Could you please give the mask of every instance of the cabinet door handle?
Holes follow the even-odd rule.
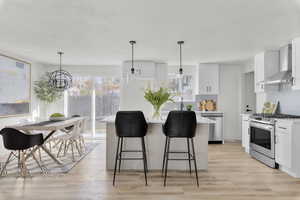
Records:
[[[278,128],[280,129],[287,130],[287,128],[279,126]]]
[[[294,77],[293,77],[291,81],[293,86],[296,84],[296,81]]]

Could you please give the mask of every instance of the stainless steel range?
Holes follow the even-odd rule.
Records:
[[[281,119],[294,118],[300,118],[300,116],[280,114],[254,114],[251,116],[250,125],[250,155],[260,161],[272,168],[277,168],[278,166],[275,161],[275,127],[276,119],[281,118]]]

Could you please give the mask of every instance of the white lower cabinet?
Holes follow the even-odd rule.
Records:
[[[300,158],[299,154],[300,150],[300,120],[289,120],[279,119],[281,120],[276,120],[275,133],[275,160],[279,165],[279,169],[285,172],[294,177],[299,178],[300,178]]]
[[[288,127],[280,126],[276,126],[275,135],[275,159],[278,164],[285,167],[286,168],[291,168],[291,133]]]
[[[250,140],[249,127],[249,115],[247,114],[242,114],[242,146],[244,147],[245,151],[245,152],[249,153]]]

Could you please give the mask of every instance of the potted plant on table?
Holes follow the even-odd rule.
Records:
[[[58,91],[49,84],[49,77],[50,73],[48,71],[45,75],[40,78],[40,80],[34,82],[34,91],[37,98],[46,104],[45,108],[50,104],[58,100],[62,97],[62,92],[60,92]],[[47,111],[45,109],[45,114],[47,115]]]
[[[144,98],[151,103],[154,109],[153,118],[159,118],[160,114],[160,109],[163,104],[169,101],[172,102],[174,102],[172,98],[174,98],[173,97],[169,91],[168,93],[168,89],[160,87],[160,89],[156,91],[154,91],[148,88],[145,92],[144,94]]]
[[[186,104],[186,110],[188,111],[192,111],[193,105],[192,104],[188,104],[187,106]]]

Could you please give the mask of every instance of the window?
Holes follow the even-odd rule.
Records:
[[[95,85],[95,120],[96,120],[95,124],[96,132],[104,132],[105,126],[105,124],[101,122],[102,119],[108,116],[115,115],[118,110],[119,110],[120,98],[120,78],[111,78],[95,77],[94,81]]]
[[[77,115],[83,116],[87,118],[86,129],[90,131],[92,128],[91,118],[92,114],[91,115],[92,109],[91,111],[92,105],[92,97],[93,79],[90,77],[73,77],[72,86],[73,87],[68,90],[68,106],[67,104],[68,110],[68,116]]]
[[[193,76],[191,75],[185,74],[187,75],[183,75],[182,80],[182,92],[183,100],[186,101],[192,101],[194,100],[193,89]],[[176,95],[174,98],[175,101],[180,101],[180,79],[176,73],[169,73],[168,76],[168,87],[173,94]]]
[[[83,116],[87,118],[86,128],[93,133],[98,132],[96,133],[102,132],[103,134],[105,126],[101,121],[105,117],[116,114],[119,109],[120,99],[120,78],[106,77],[77,76],[73,76],[73,87],[68,90],[67,101],[66,99],[68,109],[67,116],[78,115]]]

